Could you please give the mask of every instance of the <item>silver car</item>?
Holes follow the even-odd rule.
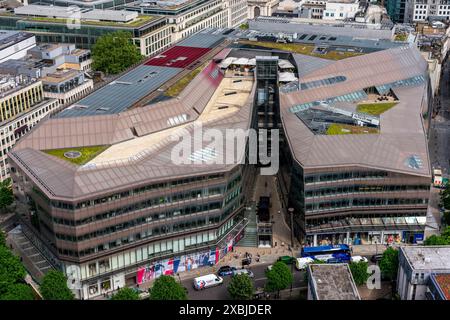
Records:
[[[233,275],[244,274],[248,275],[251,278],[255,277],[254,276],[253,272],[251,270],[247,269],[238,269],[233,271]]]

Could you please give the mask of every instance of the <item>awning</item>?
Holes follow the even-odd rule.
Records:
[[[283,59],[280,59],[278,62],[278,67],[281,69],[294,69],[295,67],[292,63],[287,60]]]
[[[299,80],[295,77],[294,73],[288,72],[280,72],[279,75],[279,82],[290,82]]]

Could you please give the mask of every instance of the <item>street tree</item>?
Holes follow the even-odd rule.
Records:
[[[19,258],[12,253],[6,246],[0,246],[0,295],[4,294],[8,286],[12,285],[23,280],[26,274],[25,269],[21,263]]]
[[[389,247],[389,248],[385,250],[381,259],[379,263],[379,266],[383,276],[384,276],[390,280],[395,280],[397,275],[398,267],[399,263],[398,256],[398,250],[395,249],[391,247]]]
[[[150,296],[150,300],[187,300],[187,296],[186,289],[171,276],[163,275],[156,279],[153,286],[149,291]]]
[[[232,298],[238,300],[247,300],[252,298],[254,293],[254,289],[252,281],[247,274],[239,274],[232,277],[231,281],[228,287],[228,291],[231,297]]]
[[[12,187],[11,179],[9,178],[1,182],[0,183],[0,211],[4,210],[14,202],[14,198],[13,194]]]
[[[111,299],[114,300],[140,300],[139,293],[132,289],[127,287],[125,287],[120,289],[119,290],[116,294],[113,295]]]
[[[105,34],[99,37],[94,45],[92,50],[93,64],[93,68],[98,71],[101,71],[107,74],[116,74],[139,62],[142,58],[140,51],[135,44],[133,44],[131,33],[124,31],[117,31]]]
[[[290,269],[285,263],[279,261],[272,265],[271,269],[266,271],[267,282],[265,287],[266,291],[271,292],[277,292],[279,295],[279,291],[287,288],[293,281],[293,276]]]
[[[0,246],[4,246],[2,247],[6,246],[6,236],[4,231],[2,230],[0,230]]]
[[[447,185],[443,191],[441,193],[441,201],[444,208],[444,209],[449,210],[450,210],[450,184],[447,184]]]
[[[437,245],[450,245],[450,226],[449,226],[440,234],[442,235],[433,235],[424,240],[424,245],[428,246]]]
[[[33,293],[32,288],[28,285],[24,283],[17,283],[9,285],[6,289],[6,291],[4,294],[0,295],[0,300],[35,300],[35,297]]]
[[[40,287],[40,291],[45,301],[46,300],[74,300],[74,295],[67,285],[67,279],[65,275],[61,272],[56,270],[50,270],[43,278],[42,283]]]
[[[369,276],[368,272],[367,271],[368,267],[368,263],[363,261],[358,261],[360,262],[351,262],[349,266],[354,280],[356,284],[357,285],[362,285],[366,283]]]

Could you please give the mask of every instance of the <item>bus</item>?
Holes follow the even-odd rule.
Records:
[[[351,252],[349,246],[345,244],[341,244],[337,245],[328,245],[312,247],[303,247],[301,253],[301,257],[310,257],[315,260],[319,260],[328,263],[345,263],[350,261],[351,257]]]

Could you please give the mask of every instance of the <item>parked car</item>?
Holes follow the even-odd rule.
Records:
[[[366,257],[360,256],[352,256],[350,261],[355,263],[362,262],[368,262],[368,259]]]
[[[283,256],[279,257],[277,261],[280,261],[286,264],[288,264],[288,265],[296,262],[296,258],[289,256]]]
[[[375,263],[376,263],[381,260],[383,255],[381,254],[375,254],[377,255],[373,255],[371,258],[371,261]]]
[[[233,271],[233,276],[235,275],[244,274],[248,275],[251,278],[255,277],[254,276],[253,272],[251,270],[247,269],[243,268],[245,269],[238,269]]]
[[[219,276],[223,276],[232,275],[233,273],[236,269],[235,267],[225,266],[223,266],[219,268],[218,273]]]
[[[223,278],[217,276],[213,274],[209,274],[201,277],[194,278],[193,285],[194,289],[198,290],[202,290],[210,287],[217,286],[223,284]]]
[[[301,258],[297,258],[296,260],[296,264],[295,266],[297,270],[305,270],[308,264],[314,263],[314,259],[310,257],[303,257]]]

